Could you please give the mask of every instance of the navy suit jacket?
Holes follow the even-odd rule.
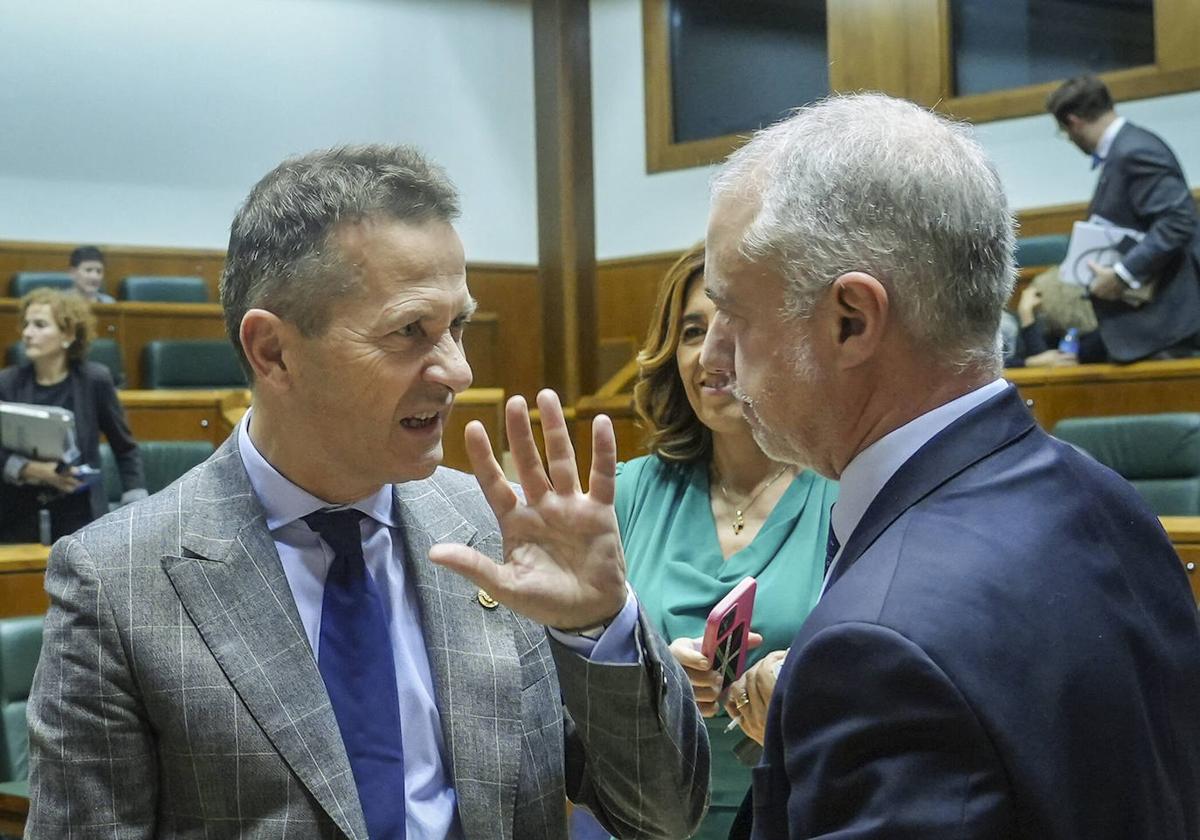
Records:
[[[812,838],[1103,840],[1200,838],[1200,626],[1183,569],[1156,517],[1122,478],[1039,430],[1012,387],[945,428],[894,474],[848,539],[829,588],[794,640],[769,707],[763,763],[753,772],[754,839]]]
[[[1154,298],[1138,309],[1120,301],[1111,302],[1093,299],[1101,336],[1111,359],[1125,363],[1149,356],[1200,332],[1200,230],[1195,203],[1179,163],[1167,145],[1157,135],[1127,122],[1115,135],[1088,210],[1116,224],[1146,232],[1145,238],[1122,258],[1123,264],[1137,280],[1155,284]]]

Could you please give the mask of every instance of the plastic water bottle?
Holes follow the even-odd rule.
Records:
[[[1060,352],[1077,356],[1079,351],[1079,333],[1078,328],[1070,327],[1067,331],[1057,347]]]
[[[50,546],[52,542],[52,531],[51,514],[47,509],[43,508],[38,510],[38,522],[39,540],[42,545]]]

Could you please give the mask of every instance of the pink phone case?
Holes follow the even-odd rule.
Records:
[[[722,674],[724,688],[741,676],[745,668],[746,648],[757,584],[753,577],[746,577],[740,582],[710,611],[702,644],[702,654],[713,662],[713,668]]]

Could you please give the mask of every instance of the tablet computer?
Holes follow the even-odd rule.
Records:
[[[72,464],[80,455],[76,442],[74,413],[64,408],[9,402],[0,402],[0,445],[24,457],[40,461],[57,461]]]

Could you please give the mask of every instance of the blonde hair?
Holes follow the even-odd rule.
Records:
[[[67,350],[68,361],[73,362],[81,362],[86,356],[88,348],[95,335],[95,319],[86,300],[74,293],[65,293],[51,288],[38,288],[29,292],[21,298],[19,312],[19,329],[23,329],[24,320],[28,308],[33,305],[44,305],[48,307],[57,327],[72,340]]]

